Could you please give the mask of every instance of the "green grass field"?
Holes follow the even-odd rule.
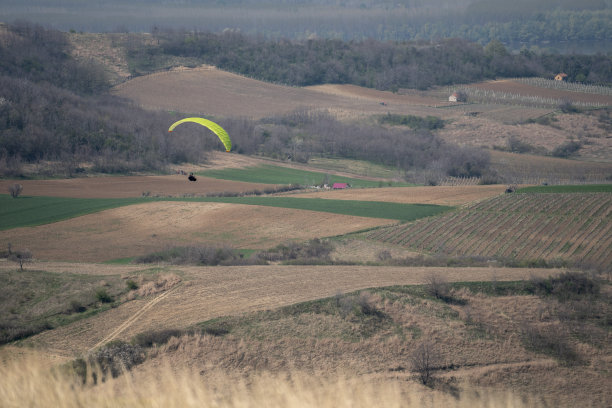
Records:
[[[601,192],[612,192],[612,184],[588,184],[584,185],[565,185],[543,186],[534,186],[517,189],[516,193],[578,193]]]
[[[20,227],[34,226],[51,223],[112,208],[143,202],[144,200],[140,198],[126,199],[86,199],[51,197],[31,196],[21,196],[17,198],[13,198],[9,195],[0,195],[0,230],[5,230]]]
[[[227,180],[257,183],[284,185],[294,184],[301,185],[319,185],[323,183],[327,175],[329,185],[337,182],[349,183],[352,187],[360,188],[390,186],[408,186],[411,184],[403,183],[393,183],[368,180],[356,178],[345,177],[319,172],[306,171],[279,166],[269,165],[262,165],[252,167],[237,169],[232,168],[217,170],[210,170],[196,173],[201,176]]]
[[[218,202],[267,206],[325,212],[348,215],[408,221],[442,213],[451,207],[421,204],[409,204],[361,201],[335,200],[312,198],[272,197],[213,197],[191,198],[140,198],[118,199],[85,199],[46,197],[33,197],[23,196],[15,199],[7,195],[0,195],[0,230],[6,230],[14,228],[41,225],[55,222],[116,207],[156,201],[173,201]]]
[[[438,214],[450,209],[452,207],[424,204],[409,204],[385,202],[338,200],[313,198],[276,197],[254,197],[213,197],[196,200],[199,201],[220,202],[253,205],[257,205],[296,209],[316,211],[356,216],[390,219],[404,221],[409,221]]]

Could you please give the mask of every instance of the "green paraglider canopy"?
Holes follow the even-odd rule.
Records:
[[[206,127],[218,136],[221,141],[225,147],[227,152],[231,151],[232,143],[228,134],[222,127],[215,123],[209,120],[203,118],[197,117],[191,117],[182,119],[172,124],[169,129],[169,133],[173,131],[175,127],[182,123],[187,122],[194,122]]]

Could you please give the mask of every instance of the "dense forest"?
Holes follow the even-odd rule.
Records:
[[[484,46],[459,39],[450,39],[432,43],[416,42],[346,41],[326,39],[291,40],[274,40],[250,36],[230,30],[219,33],[165,30],[154,30],[156,42],[132,41],[128,53],[134,74],[146,73],[161,68],[170,56],[189,58],[197,64],[205,63],[217,66],[222,69],[271,82],[302,86],[330,83],[347,83],[385,90],[395,91],[400,88],[425,89],[435,85],[446,85],[471,82],[498,77],[553,76],[560,71],[568,74],[568,80],[602,84],[612,83],[612,56],[576,55],[566,55],[530,52],[526,50],[518,54],[511,54],[501,42],[494,40]]]
[[[517,51],[524,47],[528,49],[551,49],[564,53],[609,52],[612,35],[612,0],[518,0],[510,2],[503,0],[240,0],[110,0],[103,2],[91,0],[4,0],[0,15],[0,21],[10,22],[20,18],[46,24],[65,31],[72,29],[90,32],[126,31],[133,32],[150,32],[154,26],[177,29],[184,27],[191,30],[218,32],[224,29],[237,29],[246,34],[275,38],[303,39],[315,37],[347,41],[372,39],[380,41],[435,41],[451,38],[459,38],[485,45],[493,40],[500,40],[510,51]]]

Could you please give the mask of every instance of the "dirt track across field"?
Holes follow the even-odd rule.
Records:
[[[434,274],[444,277],[447,281],[502,280],[512,280],[527,279],[533,276],[548,276],[555,271],[547,269],[493,268],[442,268],[347,266],[270,266],[215,267],[172,267],[167,270],[182,277],[183,283],[152,306],[147,306],[154,298],[149,298],[134,300],[85,320],[34,336],[30,342],[44,349],[50,348],[63,355],[73,356],[88,350],[123,325],[123,329],[116,333],[116,338],[128,340],[135,335],[147,330],[159,330],[169,328],[182,328],[220,316],[234,315],[257,310],[271,309],[303,301],[321,298],[365,288],[401,284],[423,284]],[[96,264],[63,264],[58,268],[66,273],[98,268]],[[127,275],[135,272],[129,267],[130,272],[124,273],[123,266],[115,266],[116,273]],[[141,316],[129,325],[123,324],[137,313]],[[47,268],[53,269],[53,263],[46,263]],[[139,313],[143,308],[147,308],[146,313]]]

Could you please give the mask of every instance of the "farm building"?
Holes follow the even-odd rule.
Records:
[[[348,183],[334,183],[332,187],[332,189],[345,189],[349,187]]]
[[[564,73],[560,73],[556,75],[554,79],[557,81],[564,81],[566,80],[568,75]]]
[[[449,96],[448,101],[451,102],[457,102],[459,97],[459,94],[456,92],[453,93],[453,94]]]

